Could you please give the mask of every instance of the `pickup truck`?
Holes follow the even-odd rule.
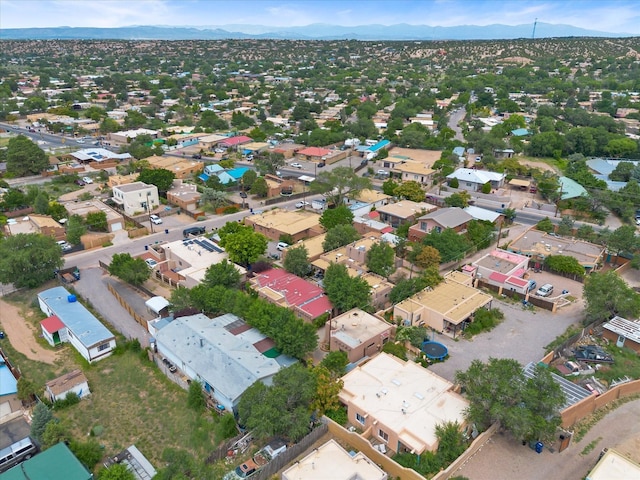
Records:
[[[64,283],[69,284],[81,279],[80,278],[80,272],[77,266],[73,266],[65,269],[60,269],[55,271],[55,276],[59,279]]]
[[[270,462],[276,457],[285,451],[287,447],[286,442],[280,439],[276,439],[254,454],[254,456],[226,474],[223,478],[223,480],[242,480],[250,477]]]

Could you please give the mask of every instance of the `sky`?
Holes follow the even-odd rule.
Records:
[[[418,25],[443,26],[503,24],[507,25],[532,24],[537,17],[539,22],[568,25],[605,32],[640,34],[640,2],[636,0],[0,0],[0,28],[61,27],[115,27],[137,25],[191,26],[243,25],[302,26],[314,23],[325,23],[346,26],[376,24],[389,25],[403,23]]]

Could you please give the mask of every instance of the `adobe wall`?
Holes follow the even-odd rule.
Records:
[[[593,395],[567,408],[561,413],[562,427],[569,428],[582,419],[598,410],[614,400],[640,393],[640,380],[637,380],[616,386],[599,396]]]

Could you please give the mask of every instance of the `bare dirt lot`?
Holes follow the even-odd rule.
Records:
[[[35,336],[38,334],[29,322],[23,317],[19,308],[3,300],[0,300],[0,324],[5,332],[9,341],[14,348],[31,360],[40,361],[49,364],[54,364],[57,358],[57,353],[44,348],[37,342]]]

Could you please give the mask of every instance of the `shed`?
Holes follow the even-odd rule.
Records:
[[[0,475],[0,480],[34,480],[38,479],[55,480],[92,480],[93,476],[71,451],[65,443],[61,442],[16,466],[4,473]]]
[[[86,377],[81,370],[77,369],[50,381],[45,384],[45,392],[50,401],[53,402],[65,399],[68,393],[75,393],[81,398],[88,396],[91,393],[89,388],[88,381]]]
[[[640,321],[631,321],[618,316],[617,316],[612,319],[603,325],[603,336],[608,339],[616,343],[617,347],[628,347],[636,352],[640,352]]]
[[[66,341],[66,328],[62,321],[55,315],[51,315],[51,316],[40,322],[43,335],[50,345],[55,346],[65,341]]]
[[[168,300],[161,296],[154,296],[145,302],[145,304],[149,310],[160,316],[167,313],[168,308],[170,304]]]

